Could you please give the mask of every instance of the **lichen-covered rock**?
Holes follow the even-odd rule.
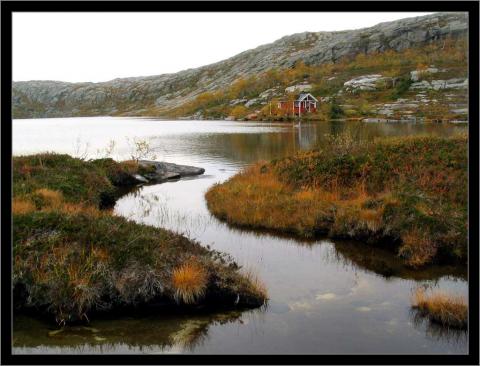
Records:
[[[424,70],[415,70],[410,72],[410,79],[415,82],[419,81],[421,77],[427,74],[430,74],[439,72],[439,69],[434,67],[430,67]]]
[[[431,89],[435,90],[446,89],[468,89],[468,78],[454,78],[447,80],[433,80],[430,82],[423,80],[419,82],[412,83],[410,86],[410,90],[426,90]]]
[[[285,92],[288,93],[300,92],[309,91],[313,88],[312,87],[310,84],[299,84],[297,85],[290,86],[286,88],[285,87]]]
[[[367,91],[372,91],[376,90],[380,87],[392,82],[392,78],[388,77],[384,77],[380,74],[372,74],[370,75],[364,75],[351,79],[344,83],[344,89],[350,92],[354,92],[358,90]]]

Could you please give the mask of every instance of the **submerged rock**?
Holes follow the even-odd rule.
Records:
[[[153,181],[157,182],[171,179],[175,179],[187,176],[191,176],[200,175],[204,173],[206,169],[197,167],[182,165],[172,163],[152,161],[146,160],[140,160],[139,164],[146,167],[153,166],[155,167],[155,172],[146,174],[143,176],[149,181]]]

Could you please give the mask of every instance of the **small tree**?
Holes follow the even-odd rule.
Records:
[[[329,116],[331,119],[335,119],[342,118],[344,115],[345,114],[343,108],[340,106],[336,100],[337,99],[333,99],[330,105],[330,109]]]
[[[146,159],[155,160],[156,156],[154,153],[155,150],[151,147],[150,142],[145,139],[140,139],[135,137],[131,140],[126,136],[127,143],[130,147],[130,151],[131,159],[136,162],[142,159]]]

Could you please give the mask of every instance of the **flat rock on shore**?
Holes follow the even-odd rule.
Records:
[[[146,160],[140,160],[138,163],[144,166],[155,166],[156,171],[153,173],[145,174],[142,178],[146,179],[149,181],[159,182],[164,181],[171,179],[176,179],[187,176],[191,176],[200,175],[204,173],[206,169],[197,167],[184,165],[180,165],[172,163],[154,161]]]

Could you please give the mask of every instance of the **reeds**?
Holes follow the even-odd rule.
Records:
[[[442,292],[433,292],[428,295],[423,288],[419,288],[415,292],[412,298],[412,307],[418,310],[423,316],[436,323],[449,327],[462,329],[466,329],[468,324],[468,305],[464,297],[449,294]]]

